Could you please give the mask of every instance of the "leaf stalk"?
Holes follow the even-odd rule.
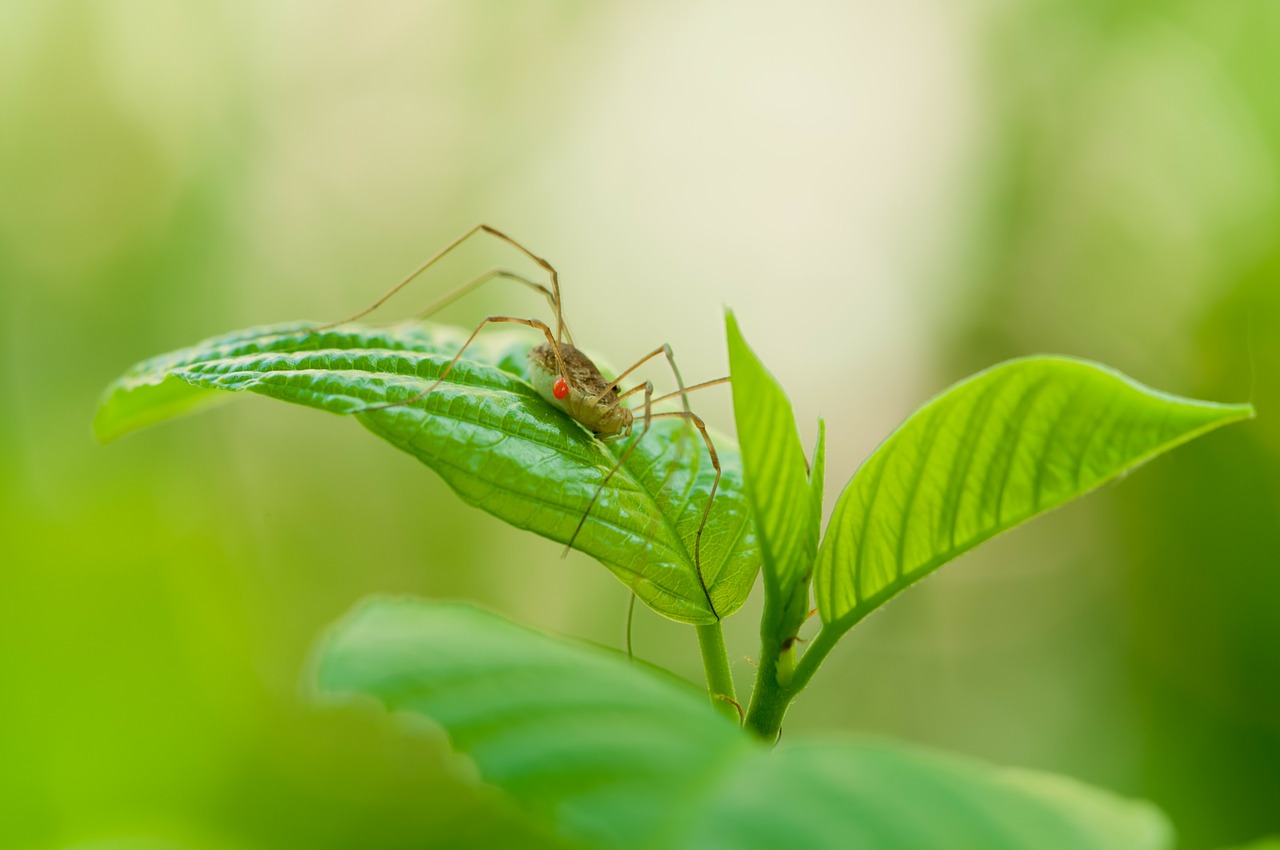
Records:
[[[709,624],[695,626],[708,685],[708,692],[714,706],[736,722],[740,721],[740,713],[720,620]]]

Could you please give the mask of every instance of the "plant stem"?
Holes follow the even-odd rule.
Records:
[[[756,678],[744,726],[770,744],[777,739],[785,712],[791,697],[787,680],[791,677],[794,652],[782,648],[783,615],[776,593],[770,592],[771,588],[766,585],[766,596],[761,621],[761,646]]]
[[[787,688],[778,681],[778,664],[779,654],[776,650],[772,652],[763,652],[759,664],[756,681],[745,722],[746,727],[768,743],[774,742],[779,735],[781,724],[792,695]]]
[[[708,685],[708,691],[713,703],[722,713],[736,721],[740,720],[739,709],[720,621],[709,624],[695,626],[698,638]]]
[[[822,661],[835,645],[841,634],[825,628],[815,638],[797,665],[794,658],[794,645],[784,650],[776,641],[763,634],[761,656],[755,685],[745,722],[746,727],[770,744],[777,739],[788,706],[805,686]]]

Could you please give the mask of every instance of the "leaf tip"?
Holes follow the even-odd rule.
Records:
[[[114,442],[129,431],[126,427],[122,427],[120,419],[112,403],[115,386],[114,383],[104,392],[95,409],[91,425],[92,438],[100,445],[104,445]]]
[[[740,329],[735,315],[732,308],[725,306],[725,315],[726,333],[732,344],[733,341],[741,341],[742,338]]]
[[[1207,420],[1207,429],[1212,429],[1257,418],[1257,411],[1252,403],[1222,403],[1203,401],[1194,401],[1196,405],[1203,407],[1209,416]]]
[[[824,472],[826,436],[825,418],[819,417],[817,421],[817,431],[812,455],[808,463],[809,475],[811,482],[822,478]]]

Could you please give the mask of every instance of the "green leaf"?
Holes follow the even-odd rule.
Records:
[[[1172,846],[1171,830],[1162,815],[1151,805],[1123,800],[1060,777],[997,768],[886,741],[848,739],[784,744],[774,752],[757,754],[730,776],[699,812],[679,847],[689,850],[749,850],[800,846],[809,850],[923,850],[927,848],[966,850],[1165,850]]]
[[[1230,848],[1222,848],[1222,850],[1280,850],[1280,837],[1273,837],[1268,839],[1264,839],[1246,845],[1234,846]]]
[[[333,629],[317,652],[317,680],[322,693],[366,693],[393,710],[425,715],[444,728],[455,748],[474,760],[481,777],[553,821],[562,836],[594,848],[666,848],[760,850],[787,847],[898,850],[938,847],[960,850],[1162,850],[1168,846],[1168,829],[1156,811],[1061,779],[1000,769],[882,741],[852,740],[788,742],[771,752],[714,711],[699,691],[669,675],[597,647],[552,638],[465,604],[388,599],[365,602]]]
[[[735,419],[742,455],[748,500],[754,513],[762,557],[766,593],[776,601],[780,619],[776,625],[780,641],[795,635],[808,610],[808,588],[819,536],[811,508],[812,501],[804,452],[798,435],[790,401],[774,377],[767,370],[744,341],[733,313],[725,312]]]
[[[824,504],[826,427],[824,420],[819,419],[817,437],[809,475],[810,518],[809,533],[812,541],[806,544],[816,553],[818,547],[821,529],[822,512]]]
[[[914,414],[869,457],[840,496],[818,556],[814,592],[825,625],[839,635],[910,584],[992,536],[1100,486],[1153,457],[1210,430],[1254,415],[1250,405],[1228,405],[1185,399],[1152,390],[1106,367],[1080,360],[1057,357],[1035,357],[1003,363],[949,388]]]
[[[647,846],[666,814],[680,805],[753,743],[709,704],[704,695],[683,681],[600,648],[552,638],[466,604],[386,599],[366,601],[336,626],[318,652],[317,681],[321,691],[370,694],[392,710],[422,714],[445,728],[455,748],[473,758],[484,781],[496,785],[555,822],[563,836],[583,840],[593,847],[639,848]]]
[[[352,325],[326,330],[298,323],[236,332],[137,364],[107,389],[95,420],[97,435],[106,440],[203,406],[230,391],[248,391],[340,414],[353,414],[367,429],[436,470],[462,499],[514,525],[563,543],[569,540],[595,492],[622,451],[624,442],[603,443],[541,398],[525,379],[526,355],[536,339],[524,332],[490,332],[478,338],[439,389],[411,404],[361,413],[365,406],[407,399],[430,386],[468,336],[460,329],[414,323],[382,330]],[[741,466],[736,448],[723,436],[715,436],[724,473],[701,544],[701,581],[691,552],[715,474],[703,444],[685,421],[660,419],[602,491],[574,545],[599,560],[655,610],[678,621],[706,625],[738,609],[751,589],[759,558],[742,484]]]

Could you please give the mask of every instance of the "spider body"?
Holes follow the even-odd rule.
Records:
[[[603,439],[618,439],[632,434],[634,417],[633,412],[620,404],[620,396],[615,387],[604,378],[596,365],[580,350],[568,343],[559,343],[559,355],[564,367],[564,376],[551,343],[542,343],[531,349],[528,356],[529,376],[534,387],[543,398]]]

